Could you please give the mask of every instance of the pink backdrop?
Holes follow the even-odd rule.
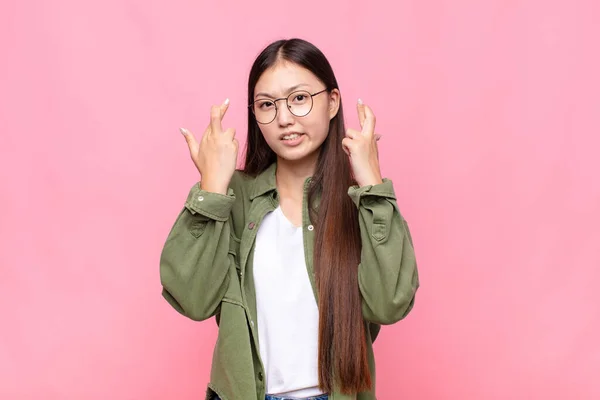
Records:
[[[245,85],[251,62],[263,46],[277,38],[300,36],[316,43],[329,57],[339,78],[350,126],[358,126],[353,104],[359,96],[372,106],[378,118],[384,174],[394,180],[401,208],[411,225],[418,255],[422,284],[413,313],[403,322],[383,329],[375,347],[378,364],[378,395],[383,399],[600,399],[600,298],[597,292],[600,279],[600,160],[599,6],[597,1],[364,1],[238,2],[108,0],[102,1],[11,1],[0,4],[0,247],[0,310],[0,399],[203,399],[216,329],[214,321],[195,323],[177,315],[161,298],[157,263],[164,240],[196,175],[178,128],[182,125],[198,132],[207,124],[210,104],[232,98],[225,125],[237,127],[240,140],[245,138]]]

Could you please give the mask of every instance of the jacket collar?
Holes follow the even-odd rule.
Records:
[[[254,183],[250,192],[250,200],[253,200],[257,197],[270,192],[276,190],[276,180],[275,176],[276,170],[276,162],[274,162],[266,169],[262,172],[255,178]]]

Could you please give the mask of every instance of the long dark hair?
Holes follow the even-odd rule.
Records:
[[[368,362],[366,342],[366,328],[362,315],[357,269],[360,261],[361,244],[357,210],[347,193],[349,187],[355,183],[348,158],[342,148],[341,142],[345,135],[345,127],[341,99],[338,114],[330,122],[328,135],[321,147],[316,168],[308,192],[308,200],[315,229],[315,240],[314,263],[319,302],[319,388],[328,394],[336,388],[347,394],[368,390],[371,386],[371,376]],[[248,105],[253,102],[255,86],[262,74],[269,68],[282,61],[292,62],[309,70],[326,85],[328,92],[339,88],[332,67],[322,52],[311,43],[300,39],[278,40],[265,48],[256,59],[251,69],[248,84]],[[244,172],[255,177],[276,161],[276,155],[266,142],[250,109],[248,113],[248,133]],[[319,192],[321,196],[317,209],[314,200]]]

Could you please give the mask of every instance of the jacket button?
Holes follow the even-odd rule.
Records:
[[[308,228],[309,231],[313,231],[314,230],[314,226],[313,225],[309,225]]]
[[[254,222],[250,222],[248,225],[248,229],[253,230],[255,226],[255,223]]]
[[[258,379],[261,381],[263,381],[263,376],[262,372],[259,372],[258,375]]]
[[[203,196],[199,196],[198,199],[198,201],[203,201],[204,199],[204,197]]]

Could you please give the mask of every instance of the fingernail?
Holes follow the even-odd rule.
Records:
[[[363,103],[362,99],[359,98],[358,100],[358,104],[362,105]]]
[[[179,128],[181,133],[185,136],[186,134],[187,136],[188,131],[184,128]]]
[[[226,100],[225,98],[224,104],[227,105],[228,105],[230,101],[228,97]]]

